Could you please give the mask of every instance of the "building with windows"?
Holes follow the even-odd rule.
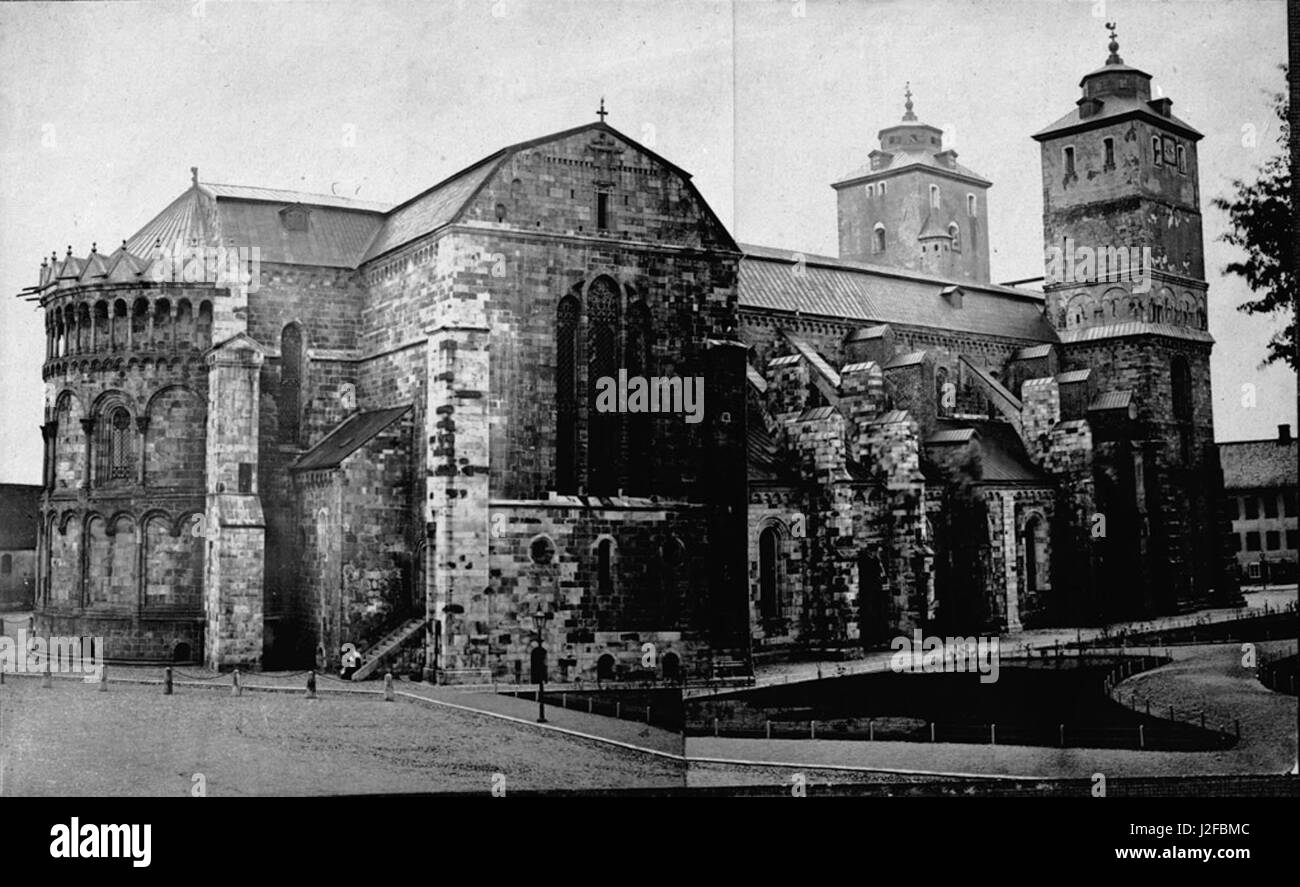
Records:
[[[1228,510],[1232,531],[1231,539],[1242,583],[1296,582],[1300,514],[1297,510],[1297,489],[1300,471],[1300,451],[1288,425],[1280,425],[1277,438],[1263,440],[1219,443]]]
[[[1106,65],[1084,77],[1076,108],[1034,137],[1042,144],[1045,245],[1147,252],[1148,276],[1071,274],[1035,292],[989,282],[988,181],[962,166],[907,100],[901,124],[885,128],[865,167],[837,181],[840,257],[736,244],[680,167],[600,121],[504,148],[398,205],[199,181],[114,252],[51,257],[28,292],[46,311],[46,449],[36,569],[38,626],[49,633],[104,635],[111,657],[233,666],[335,664],[346,642],[363,649],[361,675],[418,647],[430,677],[450,681],[526,679],[539,656],[555,678],[705,677],[761,654],[864,647],[920,626],[994,630],[1095,622],[1237,600],[1213,431],[1194,131],[1150,93],[1150,76],[1121,62],[1113,39]],[[240,249],[238,273],[210,281],[203,259]],[[702,379],[701,422],[676,407]],[[601,403],[603,381],[618,380],[617,404]]]

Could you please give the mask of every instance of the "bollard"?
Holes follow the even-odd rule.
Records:
[[[316,672],[312,669],[308,674],[306,685],[306,699],[313,700],[317,698],[316,685]]]
[[[108,683],[107,670],[107,665],[102,663],[101,668],[98,691],[101,692],[106,692]]]
[[[621,701],[616,701],[615,711],[615,715],[616,719],[621,719]]]
[[[1065,745],[1065,731],[1064,724],[1060,724],[1058,728],[1059,740],[1059,746],[1063,748]]]
[[[770,720],[765,720],[765,730],[766,738],[769,739],[771,738],[771,724]]]
[[[990,745],[996,745],[996,725],[992,723],[990,725]]]
[[[562,692],[561,696],[562,704],[562,709],[567,710],[567,693]]]
[[[646,712],[646,723],[648,726],[651,722],[651,707],[647,705]]]
[[[166,667],[164,670],[164,676],[163,691],[164,695],[173,695],[173,675],[171,667]]]
[[[385,673],[384,684],[384,701],[389,702],[395,701],[395,698],[392,672]]]
[[[239,671],[237,668],[232,671],[232,689],[231,696],[236,697],[241,696],[242,692],[242,688],[240,682],[240,676]]]
[[[816,724],[815,720],[810,720],[810,739],[816,739]]]
[[[874,719],[869,719],[869,741],[874,741]]]
[[[716,716],[713,720],[713,733],[716,738],[719,734],[719,720]]]
[[[593,709],[593,703],[594,697],[588,696],[588,714],[592,713]]]
[[[1145,749],[1144,734],[1144,726],[1140,724],[1138,728],[1139,736],[1139,749]]]
[[[930,738],[931,742],[935,742],[935,726],[934,722],[930,722]]]

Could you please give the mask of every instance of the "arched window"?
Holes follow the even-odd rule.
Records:
[[[557,309],[557,327],[555,373],[557,420],[556,441],[556,490],[562,493],[576,492],[578,483],[577,444],[578,401],[577,389],[579,302],[572,296],[567,296],[561,300]]]
[[[615,677],[615,658],[610,654],[606,653],[601,655],[598,659],[596,668],[598,681],[611,680]]]
[[[780,617],[778,591],[779,547],[779,533],[774,527],[768,526],[761,531],[759,537],[759,604],[760,614],[763,619],[773,619]]]
[[[930,187],[930,205],[932,209],[938,209],[940,206],[940,190],[938,186],[932,184]]]
[[[1161,152],[1160,139],[1157,137],[1152,137],[1151,141],[1152,153],[1152,161],[1155,166],[1161,166]]]
[[[937,414],[941,416],[947,415],[950,409],[952,397],[949,393],[949,376],[946,367],[939,367],[935,374],[935,401]]]
[[[645,495],[651,491],[653,472],[653,437],[654,425],[651,414],[643,411],[629,414],[626,418],[628,451],[628,489],[632,494]],[[651,355],[652,341],[651,314],[644,300],[638,300],[629,307],[626,328],[625,364],[629,378],[639,377],[650,378],[653,374]]]
[[[1050,586],[1050,578],[1046,529],[1046,524],[1039,515],[1032,515],[1025,524],[1023,536],[1025,571],[1025,589],[1030,593],[1048,590]]]
[[[596,407],[599,380],[603,378],[616,379],[618,374],[620,303],[617,286],[608,277],[596,278],[588,290],[588,387],[590,391],[588,433],[588,492],[599,495],[614,491],[618,484],[620,423],[618,412],[600,413]]]
[[[951,246],[954,251],[960,251],[961,249],[959,226],[954,221],[948,225],[948,234],[951,240]]]
[[[885,227],[881,223],[877,223],[873,230],[873,252],[877,253],[881,253],[885,251],[886,235]]]
[[[597,559],[597,568],[598,590],[602,593],[610,593],[613,589],[613,573],[612,569],[613,553],[613,541],[609,539],[602,539],[598,544],[596,549]]]
[[[967,204],[968,216],[975,217],[977,213],[977,198],[973,193],[967,195]]]
[[[284,444],[298,444],[300,438],[303,347],[301,328],[296,322],[283,327],[280,342],[280,376],[277,400],[279,421],[280,442]]]
[[[1187,358],[1182,355],[1178,355],[1173,358],[1171,366],[1171,383],[1172,407],[1175,420],[1182,422],[1190,422],[1193,417],[1193,408],[1190,369]]]
[[[127,409],[119,405],[111,408],[101,416],[98,424],[97,471],[98,483],[105,484],[117,481],[129,480],[133,475],[134,463],[132,457],[131,418]]]

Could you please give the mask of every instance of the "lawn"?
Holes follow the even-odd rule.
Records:
[[[681,764],[467,712],[361,697],[327,695],[311,702],[296,694],[246,692],[237,698],[224,691],[177,687],[176,695],[163,696],[159,688],[113,684],[102,694],[92,685],[62,680],[43,690],[37,680],[10,680],[0,687],[0,795],[7,796],[178,796],[190,794],[194,774],[203,773],[208,796],[303,795],[428,792],[490,793],[494,774],[504,774],[506,791],[681,786],[684,780]]]

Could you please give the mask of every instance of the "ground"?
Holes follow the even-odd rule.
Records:
[[[504,774],[506,790],[581,789],[681,786],[683,779],[681,763],[446,707],[431,708],[405,701],[386,703],[378,696],[323,696],[311,702],[299,694],[247,692],[236,699],[227,691],[179,687],[173,696],[163,696],[159,687],[112,683],[106,693],[80,682],[60,680],[43,690],[38,679],[9,679],[0,690],[0,796],[182,796],[190,793],[194,773],[204,774],[208,796],[307,795],[459,791],[490,793],[494,773]]]

